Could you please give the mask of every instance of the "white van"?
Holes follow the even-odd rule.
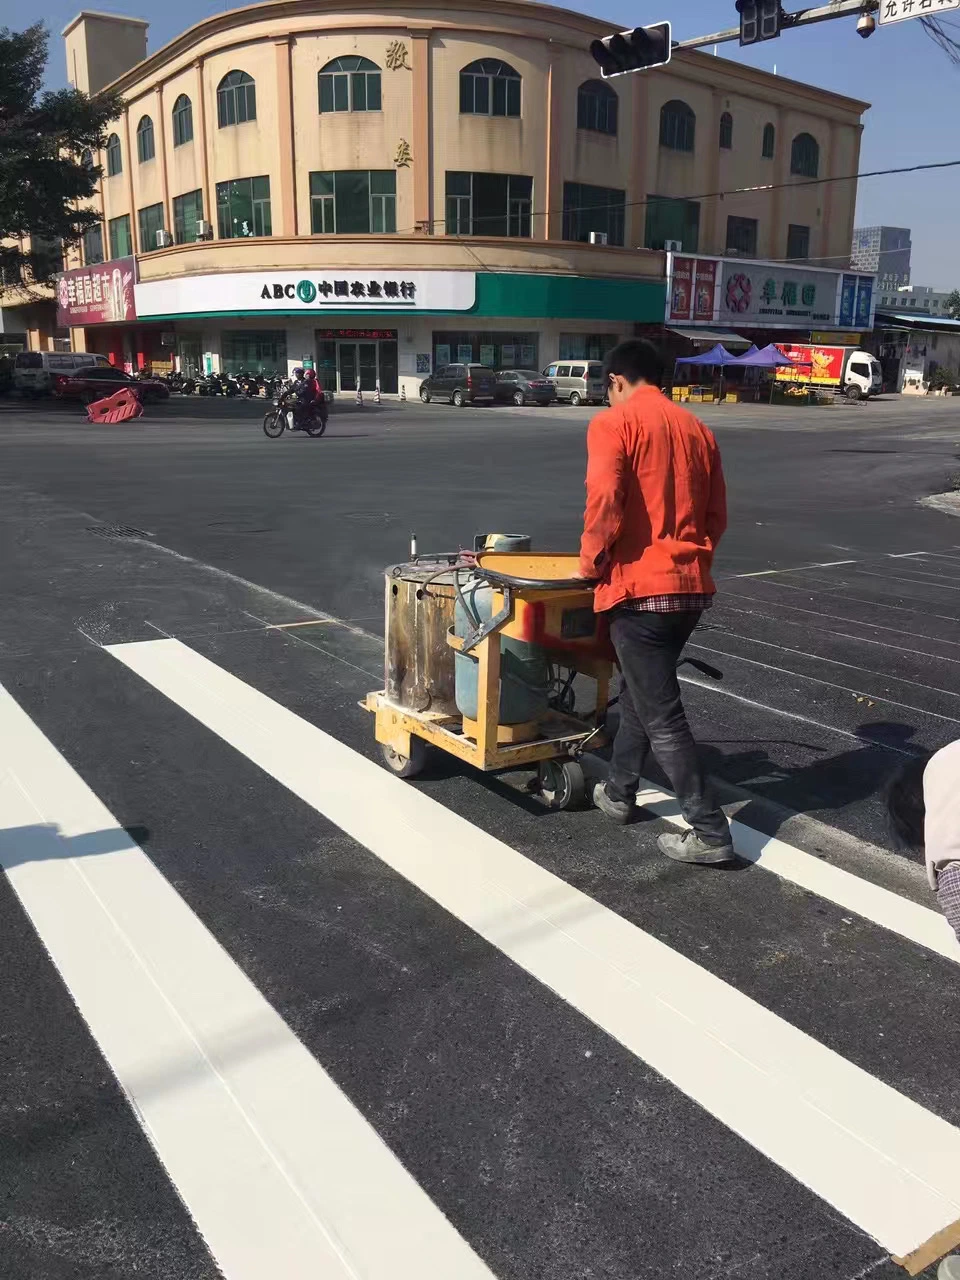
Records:
[[[72,374],[80,369],[95,366],[109,366],[110,362],[106,356],[81,352],[43,352],[21,351],[15,356],[13,372],[13,386],[24,396],[43,396],[51,393],[54,376],[58,374]]]
[[[558,400],[565,400],[575,406],[584,402],[598,404],[603,402],[606,392],[606,385],[603,378],[603,364],[595,361],[574,360],[553,362],[543,370],[543,376],[550,380],[556,387]]]

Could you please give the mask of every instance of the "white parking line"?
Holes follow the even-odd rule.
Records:
[[[907,1255],[960,1220],[960,1131],[932,1114],[578,890],[174,639],[109,646],[114,656],[574,1007],[896,1255]]]
[[[0,688],[0,863],[226,1280],[398,1280],[435,1276],[494,1280],[489,1271],[221,946],[8,692]]]

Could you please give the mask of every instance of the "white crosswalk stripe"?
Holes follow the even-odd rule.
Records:
[[[172,639],[111,646],[114,656],[486,939],[896,1255],[905,1257],[960,1220],[960,1131],[521,855],[386,772],[178,641]]]
[[[419,1280],[429,1257],[432,1275],[482,1280],[492,1275],[229,956],[6,690],[0,688],[0,863],[227,1280]]]

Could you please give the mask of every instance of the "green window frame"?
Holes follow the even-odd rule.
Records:
[[[381,69],[369,59],[355,55],[339,57],[326,64],[318,74],[319,113],[338,112],[380,111],[382,98]]]
[[[159,247],[157,243],[157,232],[164,229],[164,212],[162,203],[157,203],[143,208],[138,211],[138,224],[140,252],[144,254],[151,252]]]
[[[309,176],[311,203],[311,234],[388,234],[396,232],[396,170],[349,170],[312,172]]]
[[[131,256],[133,252],[133,248],[131,228],[131,219],[129,213],[109,220],[108,225],[108,234],[111,260]]]
[[[272,231],[269,175],[218,183],[216,189],[218,226],[218,235],[222,239],[272,235]]]
[[[197,240],[196,223],[204,218],[202,189],[199,188],[173,198],[174,239],[177,244],[190,243]]]

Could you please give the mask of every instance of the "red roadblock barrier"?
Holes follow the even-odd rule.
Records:
[[[129,388],[123,388],[111,396],[92,402],[87,408],[88,421],[92,423],[117,423],[127,421],[143,415],[143,407],[137,396]]]

